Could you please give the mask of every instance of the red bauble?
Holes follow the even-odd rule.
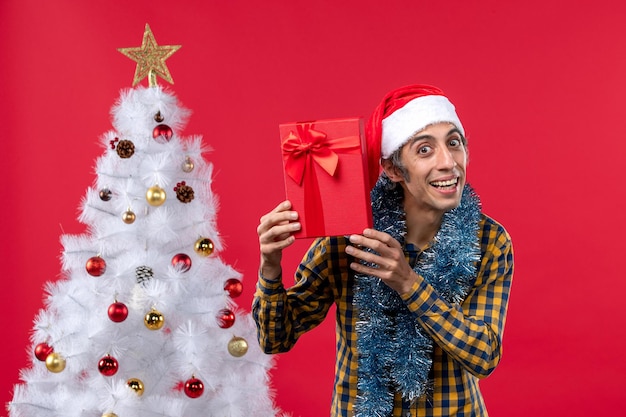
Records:
[[[104,274],[106,270],[106,262],[102,258],[98,256],[94,256],[89,259],[86,264],[86,269],[89,275],[96,277],[98,277]]]
[[[35,346],[34,352],[37,359],[41,361],[45,362],[48,355],[54,351],[54,349],[46,343],[40,343]]]
[[[98,368],[101,374],[105,376],[111,376],[115,375],[118,370],[118,362],[113,356],[107,355],[100,360],[98,364]]]
[[[204,386],[202,381],[194,377],[193,377],[186,381],[184,387],[184,391],[187,396],[191,398],[197,398],[202,395],[204,390]]]
[[[187,255],[183,253],[175,254],[171,261],[172,266],[179,269],[183,272],[187,272],[191,267],[192,263],[191,258]]]
[[[127,318],[128,314],[128,309],[126,305],[120,302],[114,302],[109,306],[108,311],[108,316],[112,321],[117,323],[122,322]]]
[[[173,135],[173,133],[172,129],[168,126],[164,124],[158,124],[153,130],[153,137],[156,141],[160,143],[164,143],[169,141]]]
[[[226,281],[224,286],[224,290],[226,290],[231,298],[235,298],[242,294],[243,288],[243,284],[238,279],[234,278],[231,278]]]
[[[234,324],[235,320],[235,315],[231,310],[227,309],[223,309],[219,311],[218,316],[218,323],[219,327],[224,328],[224,329],[229,328]]]

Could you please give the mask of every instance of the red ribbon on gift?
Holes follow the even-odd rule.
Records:
[[[283,139],[282,143],[283,157],[285,161],[285,169],[288,175],[300,186],[305,175],[311,175],[311,172],[306,170],[307,162],[314,161],[325,171],[330,175],[334,176],[339,160],[339,158],[336,152],[345,153],[351,153],[360,150],[360,142],[358,136],[351,136],[339,138],[328,138],[326,133],[312,129],[313,123],[304,123],[297,126],[297,135],[292,131]]]
[[[292,131],[282,140],[282,150],[285,163],[285,171],[289,177],[299,185],[303,187],[305,208],[313,215],[305,216],[304,227],[308,235],[324,235],[324,227],[323,208],[321,204],[321,195],[318,182],[315,173],[313,162],[320,166],[329,175],[334,176],[340,159],[337,153],[356,153],[360,151],[361,147],[359,136],[351,136],[336,138],[328,138],[326,133],[313,129],[313,123],[303,123],[296,126],[297,134]]]

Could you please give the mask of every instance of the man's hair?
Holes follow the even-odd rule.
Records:
[[[400,172],[406,183],[410,181],[409,174],[407,169],[402,162],[401,157],[402,150],[405,146],[401,146],[401,147],[397,149],[387,158],[391,163],[393,167],[397,168]]]

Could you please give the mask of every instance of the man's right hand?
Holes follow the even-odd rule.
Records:
[[[296,211],[291,211],[291,203],[288,201],[282,201],[275,209],[261,217],[259,226],[257,228],[259,239],[261,259],[260,272],[266,279],[278,279],[281,273],[281,268],[282,250],[294,243],[295,239],[291,234],[301,229],[301,224],[297,222],[298,214]]]

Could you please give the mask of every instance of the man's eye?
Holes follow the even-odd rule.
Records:
[[[431,149],[430,146],[423,146],[419,148],[418,149],[418,153],[421,154],[425,154],[429,153]]]
[[[451,139],[449,143],[450,143],[450,146],[457,147],[461,145],[461,140],[457,138],[453,138],[455,139]]]

